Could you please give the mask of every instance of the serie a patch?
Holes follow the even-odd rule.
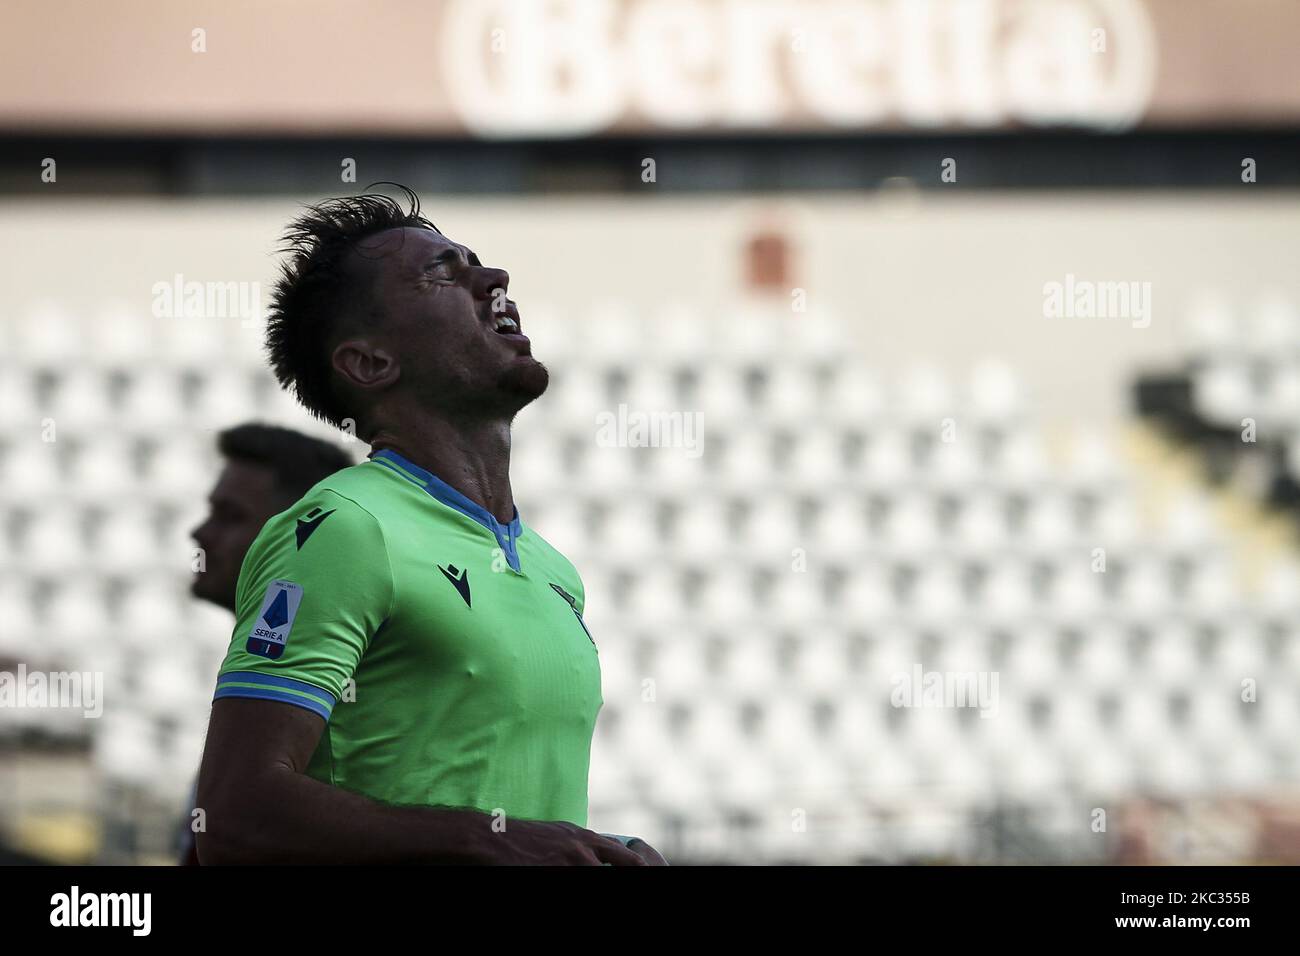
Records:
[[[282,656],[295,618],[304,594],[302,586],[289,581],[275,580],[268,585],[260,613],[251,630],[245,647],[249,653],[274,660]]]

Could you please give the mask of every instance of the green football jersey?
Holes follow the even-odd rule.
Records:
[[[597,649],[582,619],[586,593],[573,565],[517,517],[507,525],[440,479],[388,449],[321,481],[293,508],[269,520],[244,559],[237,591],[237,623],[214,695],[274,700],[312,710],[327,722],[307,772],[316,779],[390,804],[465,807],[515,818],[586,823],[590,743],[602,699]]]

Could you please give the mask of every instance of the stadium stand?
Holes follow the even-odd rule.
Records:
[[[1025,385],[1003,362],[983,361],[958,378],[926,366],[886,372],[838,349],[830,317],[775,318],[759,309],[735,321],[744,334],[721,362],[700,349],[703,320],[689,310],[610,316],[577,348],[535,307],[527,331],[548,349],[554,392],[520,417],[513,471],[522,516],[573,559],[586,578],[587,621],[601,652],[605,704],[592,751],[591,824],[600,829],[654,834],[666,854],[701,861],[1102,860],[1106,852],[1077,821],[1129,797],[1261,795],[1298,781],[1293,732],[1300,721],[1299,566],[1292,542],[1263,547],[1190,468],[1170,468],[1159,435],[1141,426],[1072,428],[1039,419]],[[0,360],[7,406],[54,418],[58,440],[39,444],[5,433],[0,446],[0,616],[7,622],[0,655],[49,667],[99,668],[122,686],[98,721],[22,718],[4,725],[7,739],[90,747],[106,787],[72,800],[60,775],[5,808],[5,829],[29,833],[48,822],[50,789],[64,787],[58,812],[106,817],[102,833],[58,852],[116,860],[166,857],[168,812],[175,816],[196,769],[226,619],[185,596],[189,520],[217,465],[209,430],[256,413],[302,428],[306,419],[279,395],[255,352],[223,349],[201,326],[170,341],[158,362],[144,321],[119,313],[109,347],[60,339],[61,321],[21,323]],[[1188,356],[1189,420],[1233,428],[1242,408],[1260,408],[1261,429],[1294,449],[1300,430],[1286,377],[1297,367],[1275,312],[1249,344],[1219,329]],[[976,708],[895,707],[890,697],[919,662],[926,672],[996,674],[995,721]],[[674,414],[668,447],[603,448],[600,422],[619,409]],[[681,415],[702,416],[696,446]],[[1258,683],[1258,702],[1242,702],[1245,680]]]

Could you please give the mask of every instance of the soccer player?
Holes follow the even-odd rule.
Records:
[[[193,596],[234,613],[236,590],[240,567],[251,544],[268,518],[292,505],[318,481],[354,462],[341,448],[290,429],[255,423],[246,423],[222,431],[217,438],[217,448],[225,463],[208,498],[209,514],[190,534],[203,553],[203,569],[195,574],[191,589]],[[189,814],[181,831],[180,863],[194,866],[198,861]]]
[[[236,629],[217,684],[197,796],[207,820],[197,844],[203,863],[557,863],[635,865],[665,862],[646,842],[586,830],[589,747],[601,698],[597,648],[582,619],[586,593],[573,565],[519,518],[508,477],[512,419],[546,390],[549,373],[533,356],[503,270],[485,266],[472,250],[443,236],[420,212],[417,197],[403,188],[409,209],[380,194],[324,201],[294,222],[286,236],[289,258],[273,293],[266,343],[276,377],[316,416],[352,429],[373,448],[368,460],[321,481],[295,507],[269,520],[250,550],[239,579]]]

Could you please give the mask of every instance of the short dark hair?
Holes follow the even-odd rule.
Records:
[[[393,183],[376,183],[366,188],[389,184],[404,193],[408,207],[383,194],[372,193],[329,199],[307,207],[308,211],[291,223],[283,236],[282,253],[289,255],[271,292],[266,335],[266,348],[271,367],[281,386],[292,391],[303,406],[315,416],[340,428],[347,415],[332,385],[332,370],[327,349],[344,313],[360,318],[372,314],[372,305],[366,301],[368,290],[346,266],[346,258],[358,241],[384,231],[405,226],[438,230],[421,212],[418,196],[409,188]]]
[[[223,457],[265,466],[274,473],[277,491],[289,501],[296,501],[316,484],[333,473],[355,464],[350,456],[338,446],[291,429],[260,423],[244,423],[220,432],[217,441],[218,450]]]

